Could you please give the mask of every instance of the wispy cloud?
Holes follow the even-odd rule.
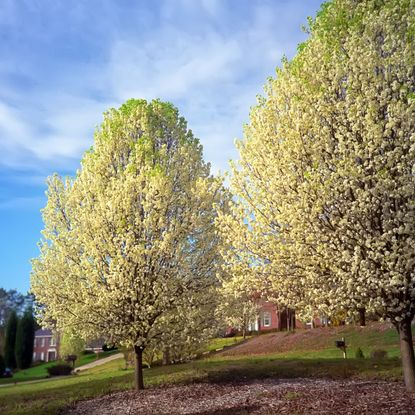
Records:
[[[249,107],[255,103],[255,95],[260,93],[266,77],[271,75],[284,52],[290,53],[301,38],[298,27],[305,17],[298,18],[298,2],[237,2],[176,0],[157,3],[158,7],[142,6],[128,10],[112,2],[104,2],[101,9],[88,8],[84,5],[69,10],[66,17],[61,2],[51,3],[45,17],[50,32],[47,38],[34,29],[34,49],[38,48],[40,57],[46,59],[43,68],[28,51],[26,67],[19,65],[19,49],[12,54],[12,64],[0,65],[0,76],[7,80],[5,89],[0,96],[0,164],[13,168],[31,166],[35,169],[47,166],[51,169],[74,168],[85,150],[92,144],[93,129],[102,119],[102,112],[110,106],[117,106],[130,97],[159,98],[174,101],[189,121],[189,125],[202,140],[206,155],[216,168],[227,169],[226,159],[235,156],[233,139],[242,135],[242,124],[248,120]],[[0,24],[5,28],[21,28],[24,37],[30,35],[18,18],[20,10],[7,1],[3,6],[4,16]],[[46,10],[39,4],[30,6],[25,12],[27,20],[31,17],[36,29],[46,23],[40,14]],[[295,20],[295,25],[288,30],[284,28],[284,19]],[[62,50],[55,50],[56,46],[50,39],[62,40]],[[59,26],[56,22],[56,14],[62,19]],[[70,37],[61,29],[67,26]],[[95,40],[99,35],[102,39],[102,45]],[[56,62],[52,61],[55,53],[60,60]],[[11,41],[19,40],[14,34]],[[237,11],[234,2],[240,6]],[[93,22],[93,29],[87,26]]]
[[[83,153],[93,142],[93,130],[102,121],[102,113],[110,107],[117,107],[130,97],[169,100],[176,105],[204,146],[206,159],[212,162],[214,171],[227,169],[228,159],[237,157],[233,141],[242,136],[243,123],[248,121],[249,108],[254,104],[268,76],[272,76],[283,54],[292,55],[298,42],[304,38],[299,29],[309,14],[313,16],[321,0],[173,0],[141,1],[90,0],[85,1],[43,0],[0,0],[0,228],[3,236],[0,240],[0,281],[2,286],[28,290],[29,258],[37,255],[36,244],[42,226],[38,210],[45,204],[45,177],[56,171],[62,174],[74,174]]]

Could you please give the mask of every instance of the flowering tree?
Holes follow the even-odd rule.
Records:
[[[411,322],[415,313],[415,252],[413,248],[415,235],[415,90],[414,61],[415,14],[412,0],[376,1],[335,0],[325,4],[315,20],[310,23],[310,39],[300,46],[297,56],[290,62],[286,61],[266,88],[266,95],[251,113],[251,123],[246,129],[245,140],[239,144],[241,161],[233,170],[232,187],[237,197],[230,215],[222,216],[221,221],[233,250],[224,254],[227,266],[236,269],[250,269],[251,280],[272,289],[278,299],[306,314],[318,309],[329,315],[337,311],[352,313],[365,309],[391,321],[399,332],[405,383],[409,391],[415,391],[415,364],[411,330]],[[263,266],[249,267],[249,261]]]
[[[73,365],[75,365],[75,360],[79,358],[82,352],[85,350],[86,344],[84,340],[76,335],[69,333],[64,333],[60,336],[59,349],[59,354],[62,359],[72,358]]]
[[[226,328],[231,327],[241,331],[244,339],[246,336],[246,332],[250,325],[258,319],[260,307],[256,293],[252,292],[249,285],[245,285],[243,279],[232,276],[228,276],[228,278],[223,278],[220,288],[218,289],[219,299],[216,314],[219,321],[226,325]]]
[[[219,259],[217,252],[217,237],[214,232],[215,204],[220,206],[223,194],[221,181],[210,176],[209,167],[202,159],[202,148],[174,106],[159,101],[129,100],[117,110],[113,109],[106,113],[100,129],[96,132],[94,145],[84,156],[81,167],[74,179],[62,179],[56,175],[48,179],[48,201],[43,213],[45,227],[40,245],[41,253],[39,258],[33,261],[32,290],[42,307],[39,317],[43,324],[53,322],[57,330],[74,332],[85,339],[103,337],[108,341],[134,350],[136,359],[136,387],[141,390],[144,386],[142,372],[142,354],[147,345],[161,344],[167,333],[175,333],[176,314],[193,306],[199,294],[215,284],[215,274]]]

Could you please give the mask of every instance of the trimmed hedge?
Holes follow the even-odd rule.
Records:
[[[70,375],[73,369],[72,366],[71,366],[67,364],[58,364],[47,368],[47,370],[50,376],[61,376]]]

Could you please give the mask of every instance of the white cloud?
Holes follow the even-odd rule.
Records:
[[[162,39],[161,44],[155,44],[151,41],[142,45],[136,45],[135,42],[115,40],[112,46],[108,74],[115,95],[121,99],[126,99],[132,96],[140,96],[151,98],[162,96],[171,99],[191,99],[192,95],[196,95],[199,87],[214,86],[220,80],[229,79],[232,75],[231,67],[241,58],[242,53],[237,42],[227,40],[215,35],[204,38],[196,39],[190,36],[181,36],[175,29],[171,29],[164,37],[169,39]]]
[[[82,153],[91,145],[94,127],[101,122],[103,111],[111,106],[117,106],[130,97],[151,99],[158,98],[171,101],[177,105],[204,146],[206,157],[217,169],[227,169],[227,159],[235,157],[234,138],[241,137],[243,123],[248,121],[249,107],[255,104],[255,95],[261,92],[267,76],[272,75],[284,51],[293,50],[300,36],[298,27],[293,40],[275,24],[283,19],[299,19],[293,14],[296,9],[287,2],[277,3],[259,2],[245,13],[242,20],[237,13],[235,21],[233,6],[217,0],[204,0],[198,3],[188,0],[161,2],[158,18],[153,31],[148,28],[125,29],[120,25],[110,33],[102,46],[108,54],[97,61],[92,59],[81,64],[74,62],[70,68],[62,67],[62,73],[48,85],[47,81],[31,97],[20,96],[21,107],[9,103],[20,101],[14,92],[12,99],[0,101],[0,164],[16,168],[23,166],[48,166],[52,168],[66,168],[78,165]],[[101,32],[109,22],[97,19],[95,23]]]
[[[227,170],[228,160],[235,157],[234,138],[241,138],[243,124],[248,121],[249,108],[256,103],[256,95],[261,92],[266,76],[272,75],[277,62],[275,55],[282,56],[278,51],[282,46],[274,45],[273,55],[269,53],[268,48],[271,41],[257,24],[262,25],[262,20],[257,19],[249,30],[240,30],[226,36],[215,32],[211,27],[202,29],[196,36],[192,33],[180,32],[174,27],[168,24],[161,29],[157,36],[138,41],[134,39],[114,39],[107,70],[114,97],[120,102],[131,97],[160,98],[174,102],[188,121],[190,127],[201,140],[204,146],[206,159],[213,163],[214,170]]]
[[[92,145],[94,127],[101,122],[102,113],[111,105],[85,98],[62,95],[54,95],[49,93],[41,97],[51,104],[47,107],[29,111],[25,114],[20,110],[13,109],[4,102],[0,102],[0,149],[1,153],[0,164],[10,167],[17,168],[22,167],[35,169],[47,162],[52,166],[66,168],[68,164],[75,165],[79,164],[80,155]]]

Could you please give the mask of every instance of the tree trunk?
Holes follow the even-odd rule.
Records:
[[[287,327],[287,331],[290,331],[290,325],[289,314],[289,310],[290,309],[286,308],[286,313]]]
[[[142,360],[144,347],[134,346],[135,356],[135,389],[138,390],[144,390],[143,373],[143,360]]]
[[[162,364],[165,365],[169,365],[170,363],[170,353],[169,349],[166,349],[163,353],[163,360]]]
[[[244,341],[246,338],[246,328],[244,325],[242,330],[243,336]]]
[[[406,388],[409,392],[415,392],[415,361],[413,343],[412,339],[411,324],[411,318],[406,318],[396,325],[399,334],[402,365],[404,377]]]
[[[358,309],[359,315],[359,323],[361,327],[362,327],[366,326],[366,322],[365,313],[366,313],[365,308],[360,308]]]

